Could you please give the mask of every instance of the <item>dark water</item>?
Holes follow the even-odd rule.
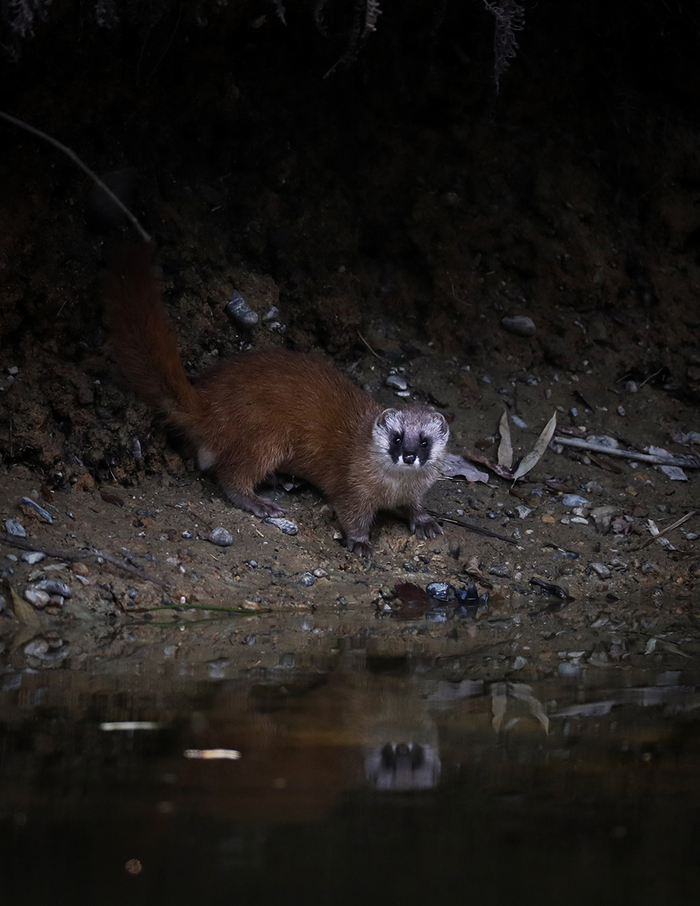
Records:
[[[603,674],[533,686],[483,682],[394,661],[370,663],[362,669],[277,670],[235,682],[216,683],[154,678],[94,677],[60,671],[6,677],[0,703],[0,894],[4,904],[264,904],[293,903],[694,904],[700,895],[700,685],[688,675],[673,672],[654,676]]]

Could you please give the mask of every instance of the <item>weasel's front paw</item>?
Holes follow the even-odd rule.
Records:
[[[348,538],[346,544],[348,550],[357,554],[362,557],[368,558],[373,554],[373,546],[367,541]]]
[[[421,513],[413,516],[410,521],[410,527],[412,532],[421,540],[429,540],[439,535],[443,534],[443,529],[435,519],[427,513]]]

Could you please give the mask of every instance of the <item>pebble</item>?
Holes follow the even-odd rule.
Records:
[[[328,572],[322,568],[317,568],[313,570],[313,576],[317,578],[324,578],[328,576]]]
[[[503,563],[501,564],[495,564],[489,568],[489,574],[501,578],[512,578],[512,569],[507,563]]]
[[[606,579],[610,578],[612,574],[610,569],[602,563],[591,563],[590,568],[602,579]]]
[[[68,598],[72,596],[72,589],[65,583],[56,579],[43,579],[38,585],[39,590],[47,592],[50,595],[58,595],[64,598]]]
[[[257,324],[259,318],[258,313],[252,310],[240,293],[234,290],[230,300],[225,307],[225,312],[239,327],[250,328]]]
[[[301,575],[300,580],[300,584],[305,587],[309,587],[315,585],[315,578],[310,572],[306,572]]]
[[[396,374],[390,374],[385,381],[386,386],[399,391],[405,391],[408,385],[406,380],[403,376]]]
[[[49,524],[53,524],[53,519],[50,513],[30,498],[25,496],[21,500],[22,504],[33,509],[42,520]]]
[[[233,544],[233,537],[224,527],[215,527],[207,538],[212,543],[221,546],[229,546]]]
[[[512,334],[524,337],[528,337],[533,336],[536,332],[536,326],[533,320],[527,316],[515,316],[511,317],[503,317],[500,323],[502,328]]]
[[[267,523],[274,525],[281,530],[284,534],[295,535],[297,534],[299,530],[297,525],[292,521],[283,517],[269,517],[263,521]]]
[[[36,551],[26,552],[21,555],[22,560],[30,565],[33,565],[40,562],[44,559],[46,555],[44,553]]]
[[[447,601],[449,598],[451,587],[449,583],[445,582],[432,582],[426,587],[426,591],[431,597],[437,599],[435,600]]]
[[[79,561],[72,564],[72,571],[76,576],[81,577],[85,577],[89,575],[89,567],[84,563]]]
[[[26,531],[18,519],[9,519],[5,521],[5,526],[7,533],[16,537],[26,538],[27,535]]]
[[[29,588],[24,591],[24,598],[35,607],[39,609],[42,609],[47,606],[51,598],[48,592],[37,589]]]
[[[532,513],[532,509],[524,505],[515,506],[515,510],[518,515],[520,519],[524,519],[528,517]]]
[[[562,505],[569,507],[586,506],[590,505],[590,501],[580,495],[572,494],[565,494],[562,498]]]

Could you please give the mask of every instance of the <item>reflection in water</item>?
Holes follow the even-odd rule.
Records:
[[[0,889],[7,904],[68,903],[268,904],[284,900],[346,904],[362,898],[391,903],[487,901],[491,903],[691,903],[700,888],[700,688],[691,677],[667,674],[628,686],[488,683],[421,667],[421,672],[373,663],[373,670],[275,670],[248,681],[193,685],[175,680],[94,677],[51,671],[8,682],[0,696]]]

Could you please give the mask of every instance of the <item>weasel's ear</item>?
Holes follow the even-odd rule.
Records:
[[[374,424],[378,427],[382,427],[386,428],[388,425],[390,420],[392,420],[399,415],[399,410],[392,408],[386,408],[376,419]]]
[[[438,432],[445,437],[449,437],[449,427],[446,420],[442,414],[436,411],[431,413],[433,420],[437,427]]]

